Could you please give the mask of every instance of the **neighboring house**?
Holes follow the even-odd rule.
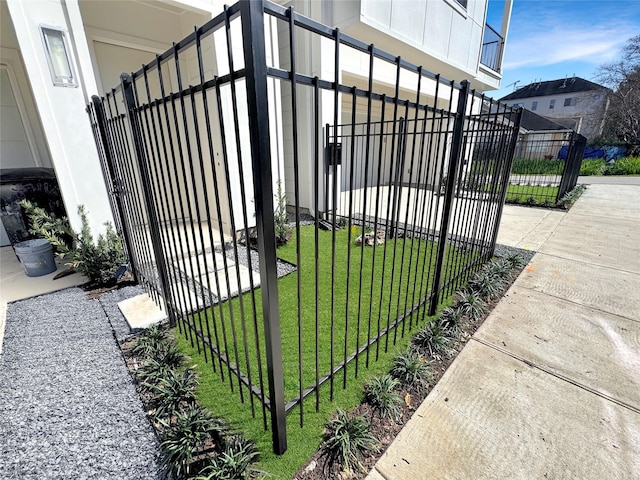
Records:
[[[535,82],[523,87],[504,97],[500,100],[512,106],[523,107],[555,122],[584,136],[589,140],[601,135],[605,118],[609,103],[609,89],[600,85],[578,77],[569,78],[540,82]]]
[[[535,159],[545,159],[549,160],[558,158],[558,146],[562,141],[566,140],[573,130],[565,127],[524,108],[520,126],[519,136],[514,155],[515,158],[524,157]]]
[[[99,231],[103,222],[111,219],[111,212],[92,132],[85,109],[92,96],[109,90],[118,84],[120,73],[135,71],[193,31],[194,25],[201,25],[222,11],[225,0],[136,0],[118,1],[96,0],[0,0],[0,79],[2,83],[2,110],[0,167],[52,167],[55,171],[72,227],[79,229],[78,204],[86,205],[94,231]],[[342,32],[383,49],[452,80],[469,80],[473,89],[484,91],[500,88],[502,55],[508,30],[513,0],[505,0],[503,22],[494,29],[486,24],[488,0],[385,0],[323,1],[294,0],[277,2],[325,24],[339,26]],[[291,113],[286,94],[274,80],[269,90],[270,118],[277,134],[272,139],[272,156],[276,165],[274,175],[283,180],[287,192],[293,192],[291,152],[282,146],[291,140],[282,125],[291,124]],[[301,37],[296,60],[307,71],[330,77],[334,75],[333,48],[325,48],[324,40]],[[362,60],[363,55],[346,50],[341,57],[339,77],[341,83],[367,88],[368,62]],[[288,33],[275,20],[266,27],[271,44],[267,48],[270,62],[287,67],[288,58],[279,58],[279,52],[288,46]],[[300,142],[301,158],[311,158],[313,118],[299,118]],[[393,68],[385,67],[375,71],[375,90],[383,92],[395,84]],[[219,74],[225,69],[226,45],[214,37],[212,57]],[[320,124],[333,123],[333,99],[323,97]],[[184,64],[186,84],[196,77],[195,55]],[[300,177],[312,187],[313,167],[307,163],[301,165]],[[411,79],[401,79],[403,94],[415,96],[415,82]],[[300,205],[310,207],[313,188],[306,188]],[[423,95],[433,97],[433,85],[422,85]],[[240,45],[240,30],[233,27],[234,45]],[[240,125],[241,137],[247,133],[248,125]],[[364,121],[364,108],[358,111],[358,121]],[[450,100],[442,97],[439,101],[444,105]]]

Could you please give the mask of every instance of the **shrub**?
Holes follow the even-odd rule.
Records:
[[[487,305],[476,292],[461,291],[457,292],[458,302],[458,307],[461,308],[465,315],[466,315],[473,320],[477,320],[487,312]]]
[[[257,459],[258,453],[253,442],[248,441],[239,435],[233,435],[225,440],[224,450],[211,458],[209,464],[201,473],[197,480],[243,480],[249,478],[249,474],[253,471],[250,467],[253,462]]]
[[[20,203],[29,218],[30,226],[30,233],[46,239],[55,247],[57,255],[69,261],[66,265],[87,276],[92,283],[106,283],[114,279],[114,275],[117,270],[126,260],[121,240],[109,222],[104,224],[106,229],[104,235],[100,234],[95,242],[91,233],[85,208],[81,205],[78,206],[78,213],[81,219],[82,227],[80,233],[76,233],[70,226],[66,218],[59,218],[28,201],[24,200]]]
[[[433,376],[430,371],[430,363],[422,356],[409,348],[405,353],[400,353],[395,356],[393,366],[390,372],[392,376],[405,385],[421,389],[433,380]]]
[[[552,161],[554,160],[521,158],[514,158],[510,174],[517,174],[521,175],[532,174],[540,174],[553,175],[562,173],[564,166],[564,161],[562,160]]]
[[[195,391],[198,385],[198,382],[193,370],[188,368],[181,373],[175,370],[168,371],[166,376],[162,378],[156,383],[146,383],[145,386],[154,396],[154,400],[156,403],[155,418],[175,417],[181,409],[186,407],[195,403]]]
[[[424,328],[418,331],[412,340],[414,346],[420,350],[422,350],[431,357],[437,359],[450,357],[454,352],[454,339],[448,335],[445,327],[439,319],[430,321]]]
[[[640,175],[640,157],[625,157],[616,160],[612,165],[607,166],[604,172],[605,175]]]
[[[274,224],[277,247],[288,243],[291,237],[291,228],[289,225],[289,220],[286,208],[286,196],[282,189],[282,182],[278,179],[277,186],[277,207],[274,216]]]
[[[148,328],[141,333],[138,337],[135,345],[132,350],[132,354],[142,357],[148,357],[163,348],[167,339],[164,328],[157,325]]]
[[[330,466],[337,464],[347,471],[352,471],[356,468],[364,473],[365,469],[361,461],[361,455],[366,452],[373,451],[379,451],[380,443],[376,437],[371,433],[371,425],[363,415],[351,418],[343,411],[339,409],[334,417],[326,426],[323,435],[323,443],[320,449],[322,456],[326,457]]]
[[[583,159],[580,169],[579,175],[586,176],[595,176],[603,175],[605,171],[606,167],[606,162],[602,159]]]
[[[440,321],[444,329],[446,335],[456,335],[460,333],[460,326],[463,322],[466,316],[462,308],[458,307],[446,307],[442,312],[440,316]]]
[[[371,379],[365,386],[365,401],[371,405],[376,410],[382,418],[392,418],[397,419],[400,415],[401,411],[399,405],[402,400],[400,396],[394,389],[399,385],[399,381],[388,374],[380,376],[377,376]]]
[[[520,255],[516,254],[511,254],[503,259],[509,266],[510,264],[511,269],[519,268],[523,268],[526,264],[526,262]]]
[[[502,278],[488,269],[483,269],[474,276],[468,283],[468,287],[482,297],[490,299],[495,298],[502,293],[504,286],[504,282]]]
[[[206,457],[200,459],[200,454],[207,440],[212,440],[219,448],[222,444],[222,435],[227,430],[222,422],[214,418],[206,411],[197,405],[192,405],[176,414],[174,423],[161,422],[165,428],[160,439],[159,467],[168,479],[177,479],[198,473],[205,467]]]
[[[561,198],[559,203],[565,208],[570,208],[586,189],[586,185],[578,185],[569,192],[568,192]]]
[[[511,273],[512,267],[509,262],[504,259],[499,259],[501,260],[493,261],[484,268],[491,274],[496,276],[504,280],[510,277]]]

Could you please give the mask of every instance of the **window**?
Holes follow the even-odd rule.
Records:
[[[48,64],[54,86],[77,87],[72,64],[70,57],[70,49],[68,48],[66,36],[64,31],[54,27],[40,26]]]
[[[467,0],[456,0],[462,7],[467,8]]]
[[[512,106],[514,108],[518,108],[523,107],[524,104],[522,103],[513,103]]]
[[[537,101],[533,101],[532,103],[531,110],[533,111],[537,110],[538,103]]]
[[[564,99],[564,105],[565,107],[570,106],[575,106],[575,97],[569,97]]]
[[[549,105],[549,109],[554,109],[555,105],[555,99],[551,99]]]

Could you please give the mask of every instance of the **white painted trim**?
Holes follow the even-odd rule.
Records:
[[[43,167],[43,163],[40,157],[36,141],[29,121],[29,116],[19,86],[20,84],[15,74],[13,64],[11,60],[5,60],[3,51],[0,57],[0,68],[6,69],[12,91],[15,99],[19,114],[25,133],[30,151],[36,167]]]
[[[99,42],[111,45],[145,51],[156,54],[164,53],[171,46],[156,41],[128,35],[94,27],[85,26],[85,32],[95,78],[100,94],[104,93],[106,89],[102,82],[99,70],[95,48],[95,42]]]

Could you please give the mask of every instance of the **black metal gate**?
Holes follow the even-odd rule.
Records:
[[[119,85],[88,106],[114,213],[138,279],[209,362],[241,400],[261,409],[265,427],[271,425],[275,453],[286,451],[286,414],[296,408],[302,425],[306,397],[314,397],[318,409],[321,386],[327,384],[332,399],[335,388],[347,388],[349,375],[355,375],[436,310],[440,300],[454,292],[493,254],[520,119],[513,110],[471,90],[468,82],[454,82],[270,2],[242,1],[222,13],[135,73],[122,75]],[[300,38],[333,43],[335,60],[333,78],[313,77],[296,66]],[[350,86],[339,83],[342,55],[360,55],[369,65],[360,85]],[[283,206],[280,186],[286,195],[293,234],[290,246],[277,251],[275,233]],[[396,71],[395,95],[378,93],[373,69],[377,61]],[[280,59],[265,48],[265,34],[279,40]],[[357,236],[369,232],[380,239],[370,247],[355,242]],[[411,75],[417,86],[408,90],[400,75]],[[321,106],[332,108],[331,118],[322,117]],[[489,139],[505,138],[497,147]]]

